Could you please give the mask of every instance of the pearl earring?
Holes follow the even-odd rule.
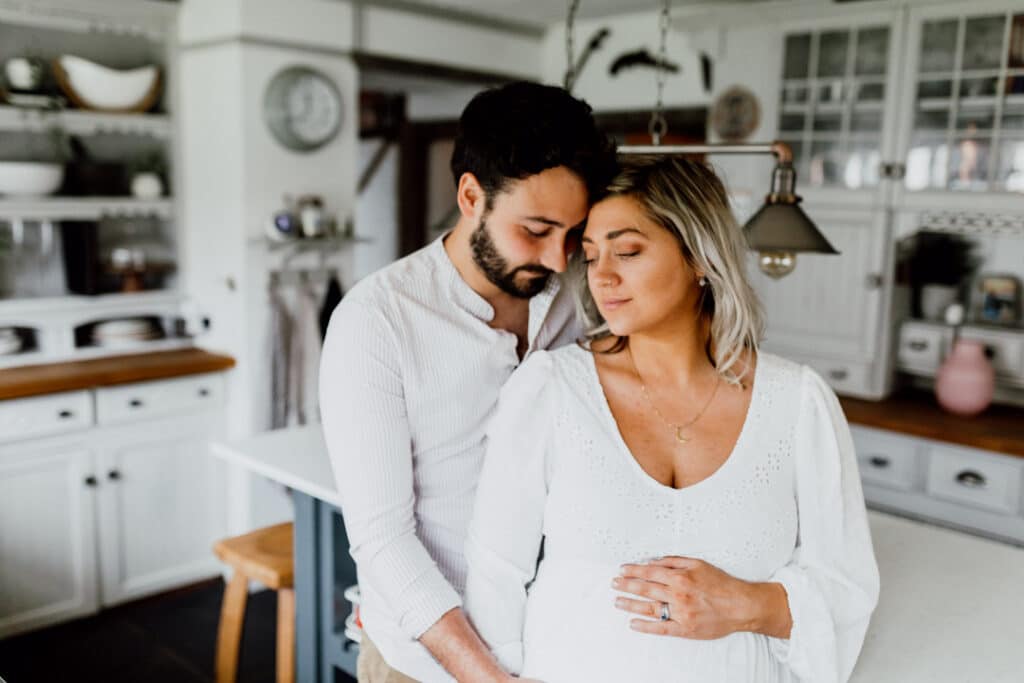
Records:
[[[704,287],[707,286],[708,282],[705,276],[701,276],[699,279],[698,283],[700,287]]]

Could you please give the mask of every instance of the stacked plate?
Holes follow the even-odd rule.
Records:
[[[0,355],[8,355],[16,353],[20,351],[22,347],[22,340],[20,336],[14,328],[6,327],[0,329]]]
[[[360,617],[360,610],[361,594],[358,585],[354,585],[347,588],[343,594],[345,599],[352,603],[352,611],[346,619],[344,631],[346,637],[351,640],[357,643],[361,642],[362,628],[362,623]]]
[[[150,320],[143,318],[128,318],[122,319],[105,321],[94,326],[92,333],[92,343],[99,346],[119,348],[133,347],[160,337],[161,333]]]

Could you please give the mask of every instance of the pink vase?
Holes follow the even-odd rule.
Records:
[[[952,351],[944,361],[937,374],[935,384],[935,393],[940,405],[949,412],[965,416],[976,415],[988,407],[992,400],[995,387],[994,370],[986,358],[984,344],[978,341],[962,339],[956,342]]]

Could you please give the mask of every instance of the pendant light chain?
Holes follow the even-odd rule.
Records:
[[[569,0],[566,24],[566,48],[567,64],[563,86],[567,91],[571,92],[576,78],[575,69],[574,41],[575,25],[576,15],[580,4],[580,0]]]
[[[664,113],[663,96],[668,61],[667,48],[667,38],[670,26],[670,8],[671,0],[664,0],[659,17],[660,43],[656,69],[656,81],[657,93],[655,106],[651,116],[649,131],[654,145],[660,145],[662,138],[667,134],[668,126]]]

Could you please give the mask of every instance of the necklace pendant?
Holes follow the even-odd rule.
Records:
[[[678,442],[682,444],[688,443],[691,439],[684,436],[682,427],[677,427],[675,431],[675,435]]]

